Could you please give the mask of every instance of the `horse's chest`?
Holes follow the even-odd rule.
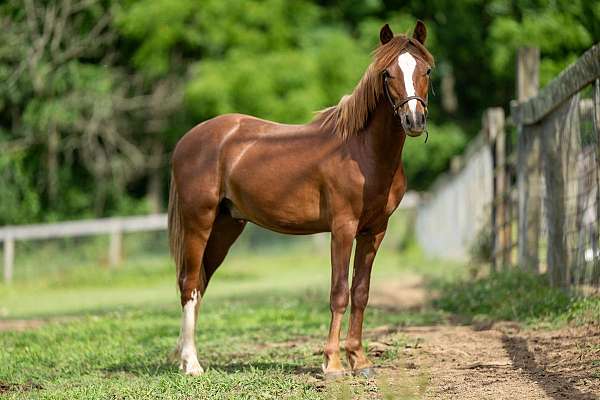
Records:
[[[405,192],[405,180],[403,179],[399,182],[393,181],[390,186],[374,190],[364,198],[363,209],[360,218],[360,226],[366,229],[377,228],[386,224],[388,219],[399,204]]]

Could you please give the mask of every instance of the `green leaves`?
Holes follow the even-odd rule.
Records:
[[[223,59],[200,61],[192,67],[186,91],[186,104],[196,118],[201,120],[220,114],[230,112],[239,112],[287,123],[303,123],[311,119],[314,112],[329,105],[335,104],[341,96],[351,90],[368,64],[368,58],[356,44],[337,32],[325,37],[332,47],[317,47],[312,43],[307,41],[302,47],[269,52],[259,56],[242,49],[231,50]]]
[[[581,0],[547,2],[523,0],[404,2],[402,6],[386,0],[353,1],[217,0],[134,0],[72,3],[56,1],[32,2],[25,8],[20,0],[10,0],[0,5],[0,24],[3,34],[0,46],[0,152],[4,158],[1,176],[9,176],[19,163],[27,168],[19,185],[13,176],[0,191],[36,190],[36,203],[28,217],[32,221],[65,215],[74,219],[83,212],[103,215],[134,210],[148,192],[149,176],[164,181],[169,153],[177,139],[198,122],[227,112],[239,112],[287,123],[306,123],[316,111],[335,104],[354,88],[371,59],[370,53],[378,44],[380,27],[387,22],[396,34],[411,34],[417,17],[426,21],[428,29],[427,46],[435,56],[438,67],[432,75],[432,86],[439,96],[430,96],[430,142],[425,146],[418,140],[407,140],[404,158],[411,188],[426,189],[449,161],[479,129],[481,112],[488,106],[506,105],[514,95],[514,55],[520,45],[540,46],[542,53],[541,75],[543,85],[599,38],[600,4]],[[456,106],[443,110],[440,104],[442,99],[456,99]],[[53,201],[56,190],[66,192],[62,202]],[[14,221],[8,215],[0,215],[0,223]]]
[[[18,153],[7,155],[0,153],[0,188],[10,188],[10,190],[0,190],[0,221],[5,221],[14,224],[19,224],[26,223],[33,220],[39,213],[41,206],[41,200],[39,195],[36,190],[35,183],[32,177],[32,171],[27,168],[27,163],[22,151]]]
[[[503,16],[496,19],[491,23],[488,44],[491,56],[491,64],[494,72],[500,76],[514,76],[514,63],[516,51],[520,46],[535,46],[540,48],[542,54],[541,69],[541,85],[546,84],[571,62],[575,60],[582,52],[593,44],[592,35],[578,20],[581,9],[571,9],[566,12],[559,9],[555,6],[538,10],[530,9],[525,11],[523,18],[519,21],[510,16]]]

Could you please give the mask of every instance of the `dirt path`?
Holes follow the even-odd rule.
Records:
[[[402,391],[408,395],[434,399],[558,399],[581,400],[600,399],[600,325],[545,331],[522,330],[516,323],[496,323],[491,326],[479,327],[445,325],[426,327],[412,327],[395,330],[380,329],[367,334],[372,342],[370,352],[375,356],[385,350],[386,346],[402,337],[407,344],[395,365],[384,365],[381,374],[387,385],[398,384],[398,380],[404,380]],[[418,278],[374,286],[372,304],[377,307],[395,307],[399,309],[414,309],[422,305],[415,299],[425,300],[426,296]]]

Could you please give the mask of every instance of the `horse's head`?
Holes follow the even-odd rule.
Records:
[[[400,120],[405,133],[412,137],[420,136],[426,129],[427,105],[429,82],[432,65],[432,57],[424,57],[427,53],[424,46],[427,34],[426,25],[421,21],[417,21],[412,38],[404,38],[405,44],[400,51],[385,68],[382,72],[385,94],[395,114]],[[381,46],[384,46],[393,40],[397,40],[387,23],[381,28],[380,35]]]

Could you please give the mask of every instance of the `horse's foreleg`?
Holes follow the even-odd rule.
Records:
[[[346,352],[349,363],[354,373],[369,376],[373,373],[372,364],[366,355],[362,346],[362,332],[364,311],[368,302],[371,271],[373,262],[378,248],[384,236],[385,231],[375,234],[371,234],[357,238],[351,294],[351,311],[348,334],[345,345]]]
[[[332,269],[330,298],[331,318],[328,340],[324,350],[324,358],[323,371],[326,377],[333,377],[344,374],[345,370],[341,362],[339,351],[339,339],[342,319],[349,301],[348,272],[356,226],[352,224],[344,224],[336,229],[332,229],[331,254]]]

